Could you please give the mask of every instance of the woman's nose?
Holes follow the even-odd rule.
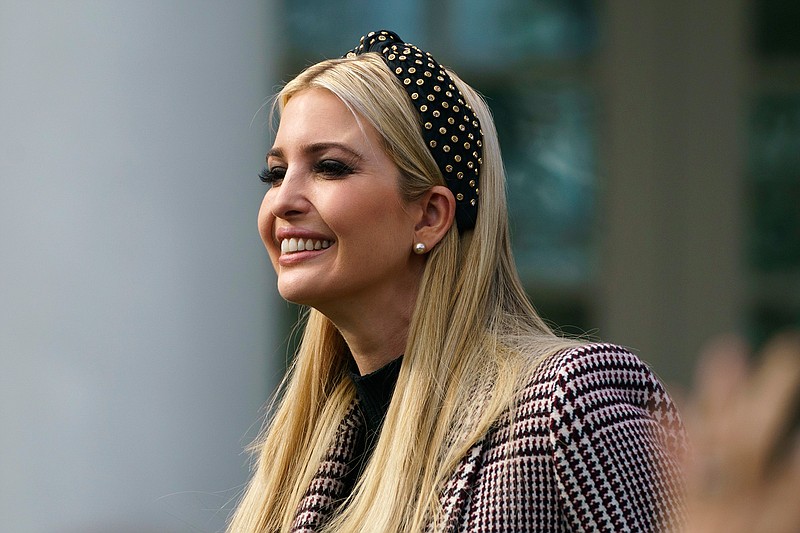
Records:
[[[274,216],[278,218],[287,219],[301,215],[309,211],[310,203],[307,194],[307,188],[303,176],[298,174],[288,171],[280,183],[274,185],[270,191],[271,199],[271,210]]]

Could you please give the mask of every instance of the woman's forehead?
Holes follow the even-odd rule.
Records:
[[[285,103],[272,152],[276,150],[286,151],[292,146],[307,145],[344,144],[350,146],[353,151],[361,153],[381,147],[379,134],[371,124],[358,115],[337,96],[328,90],[319,88],[309,88],[301,91],[291,96]]]

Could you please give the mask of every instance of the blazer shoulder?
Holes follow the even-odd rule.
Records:
[[[566,348],[556,353],[543,361],[536,369],[526,388],[539,387],[548,383],[554,386],[568,386],[576,392],[581,387],[589,387],[610,384],[649,388],[663,388],[660,381],[651,368],[641,359],[627,348],[618,345],[606,343],[592,343]]]
[[[587,372],[614,370],[648,374],[653,374],[649,366],[630,350],[622,346],[608,343],[590,343],[567,348],[553,355],[547,364],[558,374],[578,375]]]
[[[673,402],[663,384],[647,363],[625,347],[608,343],[592,343],[567,348],[549,357],[539,365],[525,387],[521,390],[517,400],[517,409],[524,409],[532,402],[547,402],[549,410],[558,410],[573,404],[591,404],[602,403],[612,397],[617,401],[644,409],[659,422],[679,430],[682,426]]]

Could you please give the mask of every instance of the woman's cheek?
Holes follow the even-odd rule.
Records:
[[[273,254],[273,237],[274,216],[270,212],[268,197],[266,195],[257,214],[257,223],[258,229],[261,239],[270,255],[271,257]]]

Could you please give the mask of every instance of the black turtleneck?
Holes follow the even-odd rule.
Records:
[[[360,409],[365,423],[365,430],[353,461],[350,476],[353,484],[359,479],[367,463],[373,452],[392,397],[399,373],[402,360],[402,355],[374,372],[363,376],[359,373],[354,361],[351,361],[350,376],[355,386]]]

